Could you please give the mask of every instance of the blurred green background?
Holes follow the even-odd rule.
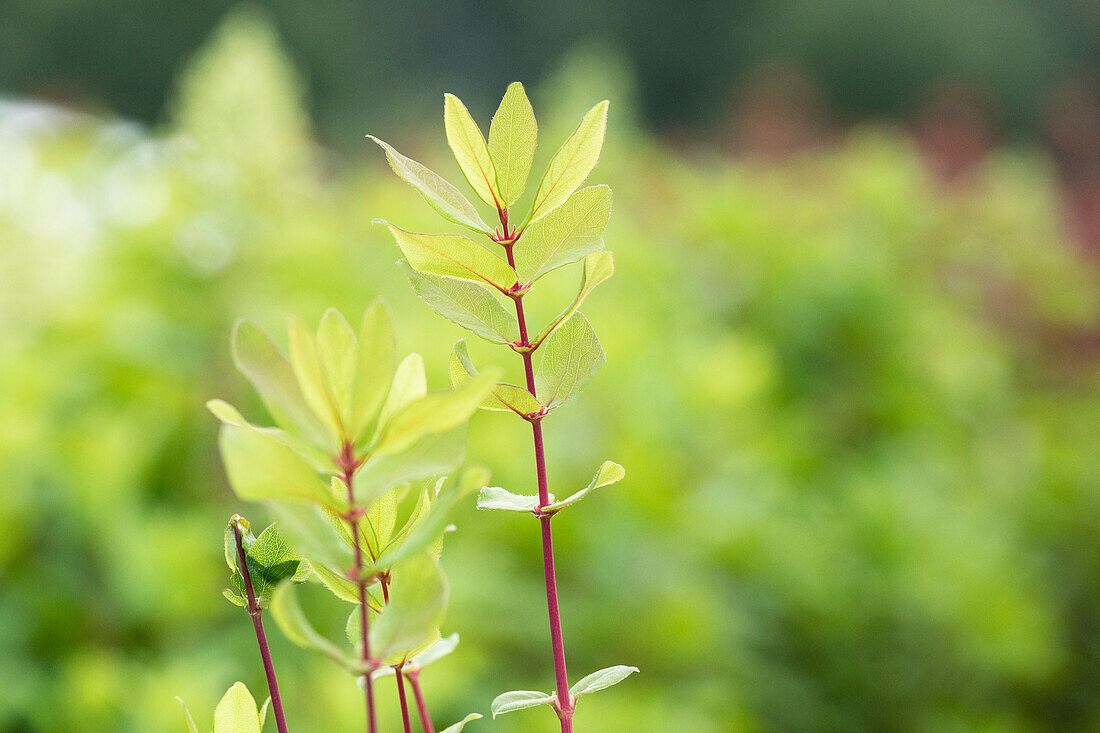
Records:
[[[1100,289],[1090,252],[1088,202],[1093,181],[1089,85],[1057,86],[1097,68],[1095,3],[966,3],[967,12],[999,23],[977,40],[941,17],[947,2],[889,6],[886,37],[871,33],[886,5],[850,2],[702,5],[693,22],[667,25],[651,3],[620,19],[614,2],[539,8],[524,2],[484,15],[421,3],[375,3],[362,30],[352,3],[283,4],[231,13],[195,58],[184,59],[227,5],[148,3],[138,19],[51,3],[7,2],[0,9],[0,86],[12,93],[0,107],[0,732],[185,730],[175,694],[185,698],[203,728],[221,692],[240,678],[260,697],[264,683],[250,623],[223,599],[222,527],[236,510],[262,521],[263,510],[236,502],[223,477],[204,400],[214,396],[263,412],[229,359],[229,328],[242,315],[281,335],[289,313],[315,320],[330,305],[355,318],[380,293],[394,305],[404,351],[421,351],[440,389],[451,342],[465,335],[420,304],[394,264],[399,254],[374,217],[437,228],[433,214],[360,136],[368,130],[453,179],[460,176],[444,145],[438,92],[455,91],[484,124],[511,78],[529,80],[542,140],[536,170],[594,101],[613,99],[608,144],[592,180],[614,187],[617,207],[606,237],[619,272],[585,304],[610,360],[581,400],[546,423],[552,487],[581,487],[605,457],[624,464],[629,477],[556,522],[565,632],[572,677],[618,662],[639,665],[643,674],[580,705],[580,731],[1088,731],[1100,729]],[[451,723],[508,689],[552,687],[537,534],[528,518],[482,514],[463,506],[443,559],[453,587],[447,629],[464,637],[457,653],[424,674],[436,722]],[[274,634],[273,646],[292,730],[360,730],[361,700],[347,676]],[[532,492],[530,440],[514,419],[483,413],[473,423],[469,460],[493,467],[495,484]],[[555,731],[553,716],[535,710],[471,724],[470,731]],[[530,299],[535,321],[552,315],[576,285],[563,274]],[[312,608],[335,638],[347,613],[318,592]],[[517,367],[507,355],[474,342],[474,360]],[[497,42],[520,19],[539,20],[508,44]],[[45,80],[71,75],[75,88],[55,95]],[[985,87],[967,74],[989,68],[1004,74]],[[465,62],[440,69],[438,43]],[[385,695],[383,720],[395,731],[394,700]],[[996,144],[1001,130],[1016,130],[1012,148]]]

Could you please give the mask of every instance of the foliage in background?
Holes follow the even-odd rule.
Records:
[[[647,672],[577,717],[584,729],[786,730],[1087,731],[1100,725],[1100,545],[1094,520],[1100,510],[1099,371],[1086,347],[1099,310],[1095,278],[1059,236],[1059,211],[1047,164],[1028,153],[1001,151],[972,188],[944,193],[930,184],[909,142],[891,129],[857,129],[841,146],[771,168],[678,157],[631,129],[621,108],[600,177],[616,188],[616,216],[609,226],[620,274],[587,309],[615,358],[563,428],[547,425],[553,483],[582,485],[604,450],[631,467],[630,492],[595,494],[559,537],[565,617],[580,669],[622,654]],[[262,408],[235,375],[224,344],[237,313],[273,329],[292,311],[317,319],[329,304],[353,313],[377,293],[393,303],[404,348],[461,335],[423,311],[395,272],[392,241],[369,220],[380,211],[424,229],[432,218],[375,164],[335,167],[291,126],[271,131],[302,156],[284,159],[252,144],[265,109],[296,109],[298,88],[275,70],[262,85],[240,84],[244,57],[273,71],[285,63],[262,33],[223,38],[176,106],[178,122],[154,134],[129,124],[15,104],[0,109],[0,472],[5,484],[0,510],[0,729],[6,733],[75,729],[132,733],[181,732],[177,693],[205,721],[233,679],[262,690],[252,633],[218,593],[225,580],[219,549],[204,538],[236,508],[221,476],[204,398],[219,393],[254,415]],[[544,639],[528,634],[528,612],[542,594],[534,544],[521,530],[524,518],[496,521],[465,505],[446,549],[454,588],[447,617],[454,628],[488,628],[439,663],[425,685],[442,718],[459,719],[470,700],[488,700],[510,681],[538,687]],[[325,709],[332,728],[356,726],[362,714],[340,671],[274,638],[291,727],[317,727],[310,710]],[[503,485],[522,485],[530,458],[510,429],[477,417],[469,454]],[[534,90],[535,104],[580,115],[603,69],[577,66],[575,74]],[[322,631],[337,639],[345,621],[305,587],[302,601]],[[550,274],[533,313],[547,319],[576,283]],[[492,730],[548,732],[555,722],[503,717]],[[431,385],[447,385],[446,354],[425,355]],[[408,155],[442,159],[444,141],[437,136]],[[256,114],[236,118],[204,100],[226,99]]]

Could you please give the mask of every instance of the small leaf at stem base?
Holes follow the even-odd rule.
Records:
[[[500,695],[491,703],[491,710],[494,720],[498,715],[544,704],[554,706],[556,702],[556,695],[533,691],[510,691]]]

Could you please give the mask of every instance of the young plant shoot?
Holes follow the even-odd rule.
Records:
[[[522,84],[511,83],[491,122],[487,140],[460,99],[445,95],[444,118],[447,140],[470,187],[478,198],[494,210],[498,224],[487,225],[472,202],[450,182],[376,138],[395,173],[415,188],[441,217],[482,237],[487,245],[462,234],[420,234],[385,221],[405,259],[400,262],[418,295],[441,315],[493,344],[508,347],[523,360],[525,387],[494,380],[480,406],[484,409],[511,412],[531,426],[538,494],[518,494],[499,488],[483,488],[478,499],[479,508],[531,513],[540,524],[546,597],[556,684],[553,692],[512,691],[500,695],[492,704],[493,715],[546,704],[557,713],[563,733],[570,733],[578,697],[615,684],[638,669],[625,666],[609,667],[569,685],[556,579],[551,523],[561,510],[578,502],[595,489],[621,480],[625,472],[620,465],[606,461],[588,486],[559,501],[548,489],[542,421],[576,397],[606,360],[591,323],[578,310],[590,293],[615,272],[612,254],[604,249],[603,232],[611,215],[612,193],[606,184],[579,188],[597,164],[605,134],[608,101],[593,106],[551,160],[525,213],[517,215],[513,207],[525,192],[537,142],[537,123]],[[578,294],[558,315],[536,331],[526,320],[523,303],[543,275],[569,265],[582,271]],[[456,390],[484,384],[486,372],[477,372],[463,339],[454,345],[449,371]],[[537,371],[534,362],[535,352],[542,352]]]
[[[248,610],[254,624],[280,733],[287,730],[274,669],[260,617],[267,608],[290,641],[328,656],[361,681],[367,733],[378,733],[374,681],[383,670],[399,671],[396,694],[407,733],[411,733],[409,705],[402,680],[409,675],[424,729],[433,730],[417,677],[425,664],[453,650],[455,639],[439,637],[449,589],[438,563],[449,512],[456,502],[483,487],[489,476],[483,469],[468,469],[456,483],[438,475],[456,468],[464,456],[466,424],[477,407],[492,395],[496,373],[468,380],[452,391],[428,394],[423,362],[416,353],[397,361],[396,340],[388,308],[379,301],[368,310],[357,333],[337,311],[326,311],[315,333],[297,318],[289,322],[289,359],[258,327],[243,322],[234,331],[233,356],[239,370],[250,380],[277,426],[258,428],[227,403],[215,399],[207,405],[222,422],[219,442],[230,483],[240,499],[263,502],[277,522],[254,538],[245,520],[235,516],[226,532],[226,559],[234,575],[225,597]],[[295,586],[307,580],[323,584],[335,597],[352,605],[347,625],[349,647],[326,638],[312,626],[298,602]],[[215,733],[254,733],[264,717],[253,704],[238,724],[215,722]],[[241,699],[248,693],[240,684],[229,692]],[[476,713],[446,730],[457,733]]]

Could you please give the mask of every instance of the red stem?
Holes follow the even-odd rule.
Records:
[[[570,696],[558,597],[551,526],[552,514],[540,513],[541,535],[547,605],[556,677],[557,707],[562,733],[572,733],[573,704]],[[549,497],[541,419],[531,419],[539,497],[539,509],[551,503]],[[531,351],[522,352],[528,392],[537,399]],[[521,297],[514,297],[522,346],[529,346],[525,317]],[[513,249],[516,240],[504,245],[509,265],[515,267]],[[507,226],[506,212],[501,212],[502,224]]]
[[[406,695],[403,682],[403,678],[402,665],[395,665],[394,669],[404,729],[404,733],[412,733]]]
[[[435,733],[419,682],[419,669],[414,669],[406,674],[412,688],[417,705],[421,722],[425,733]]]
[[[248,604],[248,612],[252,620],[267,680],[277,727],[279,733],[287,733],[287,728],[280,693],[272,659],[266,635],[261,618],[262,612],[257,603],[248,567],[239,524],[234,520],[233,526],[237,549],[240,571],[244,582]]]
[[[358,585],[361,621],[362,660],[366,668],[364,690],[368,733],[377,733],[377,728],[373,694],[373,684],[371,676],[371,660],[369,650],[369,612],[366,580],[358,579],[364,566],[360,537],[356,520],[352,522],[351,530],[355,559],[354,571]],[[349,506],[354,507],[353,475],[358,463],[353,454],[354,449],[351,443],[346,443],[338,460],[343,473],[342,478],[347,488]]]

